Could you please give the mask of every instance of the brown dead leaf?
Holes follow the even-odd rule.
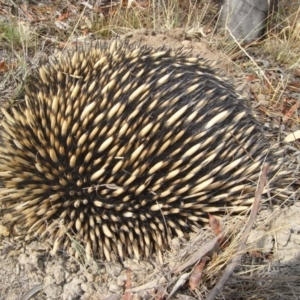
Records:
[[[250,82],[254,80],[257,80],[257,75],[253,74],[248,76],[247,75],[246,79],[249,83]]]
[[[262,252],[256,250],[252,250],[254,251],[251,251],[251,255],[255,258],[263,258],[264,257]]]
[[[8,68],[7,64],[3,61],[1,61],[0,64],[0,72],[5,72],[9,69]]]
[[[208,212],[209,218],[209,224],[215,235],[216,236],[217,236],[221,235],[222,231],[221,223],[219,219],[213,215],[209,213]],[[223,249],[227,247],[228,245],[228,241],[226,241],[224,235],[218,239],[218,245]]]
[[[256,250],[254,250],[250,252],[250,255],[255,258],[264,259],[265,259],[269,260],[273,258],[273,254],[271,253],[263,253],[263,252]]]
[[[129,269],[127,269],[127,278],[125,286],[125,289],[127,290],[131,288],[131,270]],[[131,300],[132,298],[132,293],[128,291],[126,291],[125,292],[122,298],[120,299],[123,300]]]
[[[274,258],[274,254],[272,253],[269,253],[265,254],[265,259],[269,260],[273,260]]]
[[[4,61],[1,61],[0,64],[0,73],[7,72],[9,70],[13,70],[17,68],[17,64],[15,63],[9,63],[9,64]]]
[[[299,103],[297,100],[288,111],[285,110],[283,121],[284,124],[288,122],[288,121],[298,109],[299,107]],[[285,104],[286,102],[286,98],[284,102]]]
[[[56,21],[63,21],[67,19],[68,19],[69,15],[70,15],[69,12],[67,12],[63,14],[57,18],[56,17]]]
[[[294,92],[299,92],[300,90],[300,83],[298,82],[289,82],[288,87],[288,89]]]
[[[287,111],[287,100],[285,97],[283,100],[282,114],[285,115]]]
[[[209,220],[209,224],[215,235],[216,236],[217,236],[222,232],[221,223],[220,225],[220,220],[213,215],[209,213],[208,212]]]
[[[198,287],[203,276],[203,270],[206,264],[206,262],[210,260],[211,259],[207,256],[203,256],[205,257],[202,257],[200,263],[194,267],[194,268],[191,275],[190,274],[189,283],[190,289],[193,291]]]

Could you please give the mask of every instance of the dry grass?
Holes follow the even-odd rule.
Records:
[[[204,0],[200,1],[192,0],[151,0],[123,1],[124,5],[120,5],[117,0],[114,5],[97,6],[98,1],[91,1],[81,6],[75,1],[65,1],[55,6],[45,4],[44,6],[16,5],[12,1],[3,1],[7,6],[1,6],[0,33],[0,62],[4,61],[8,68],[7,72],[0,72],[0,97],[13,103],[17,99],[22,98],[22,87],[31,63],[34,65],[41,53],[52,54],[55,48],[62,49],[68,45],[93,39],[105,39],[129,33],[133,30],[142,28],[150,31],[166,31],[181,27],[185,33],[185,38],[203,39],[210,43],[212,48],[216,48],[227,54],[245,74],[249,74],[248,80],[251,86],[253,81],[259,80],[261,88],[258,92],[254,92],[254,97],[258,96],[257,101],[263,116],[279,119],[287,114],[286,122],[292,129],[298,126],[299,120],[294,94],[299,93],[298,77],[300,73],[299,61],[300,53],[300,9],[299,0],[285,1],[280,1],[278,13],[274,13],[268,24],[268,29],[263,40],[251,45],[244,45],[235,40],[228,42],[223,36],[212,34],[216,31],[217,11],[217,6],[214,1]],[[277,127],[281,127],[277,120]],[[261,106],[260,99],[264,100]],[[293,98],[289,97],[292,92]]]

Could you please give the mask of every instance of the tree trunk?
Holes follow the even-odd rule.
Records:
[[[252,42],[262,37],[265,28],[268,15],[277,8],[278,2],[280,0],[219,0],[220,8],[220,25],[224,28],[226,33],[228,33],[231,38],[233,37],[239,41],[247,43]]]

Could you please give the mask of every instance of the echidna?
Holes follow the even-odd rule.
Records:
[[[2,110],[6,118],[1,135],[0,162],[0,177],[4,187],[1,200],[6,212],[13,212],[12,224],[19,223],[29,232],[44,238],[52,237],[54,252],[59,249],[71,250],[69,234],[85,245],[88,255],[97,255],[110,261],[112,251],[121,258],[126,256],[147,257],[154,251],[166,248],[171,237],[175,235],[181,236],[195,227],[207,223],[209,212],[216,215],[234,211],[238,213],[250,206],[263,161],[271,161],[272,175],[280,169],[276,154],[271,149],[259,125],[234,89],[217,75],[212,66],[199,57],[190,57],[185,51],[134,45],[114,42],[75,49],[41,64],[26,87],[25,104],[20,110],[12,109],[12,114]]]

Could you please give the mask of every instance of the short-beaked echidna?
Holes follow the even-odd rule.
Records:
[[[112,251],[122,258],[126,256],[147,257],[156,250],[167,247],[171,236],[187,233],[195,225],[202,225],[208,221],[208,212],[217,215],[232,211],[241,212],[251,204],[262,164],[266,160],[272,163],[272,174],[278,171],[279,165],[258,123],[251,114],[233,88],[218,76],[210,65],[199,57],[191,57],[183,51],[115,42],[80,48],[66,52],[45,62],[34,72],[26,87],[25,104],[20,110],[12,109],[11,113],[4,111],[5,119],[1,133],[0,161],[1,165],[0,177],[3,184],[1,200],[5,211],[13,213],[12,224],[21,223],[28,232],[43,238],[51,237],[54,249],[71,249],[70,234],[83,243],[89,255],[97,255],[109,261]]]

